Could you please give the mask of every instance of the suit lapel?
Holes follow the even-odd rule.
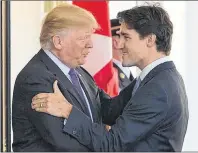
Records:
[[[89,102],[89,103],[91,110],[94,122],[95,120],[96,122],[96,113],[95,115],[96,111],[95,112],[96,108],[94,104],[95,99],[94,99],[92,95],[94,94],[90,92],[92,91],[90,89],[89,91],[89,86],[87,82],[79,72],[78,71],[80,81],[86,95]]]
[[[70,81],[60,69],[44,52],[42,49],[41,49],[38,54],[38,55],[43,63],[44,63],[49,70],[51,72],[55,75],[57,79],[62,85],[59,85],[65,90],[63,91],[68,91],[76,100],[80,105],[82,110],[85,111],[86,108],[85,107],[82,103],[82,100],[80,99],[78,94],[74,88],[71,82]],[[66,99],[69,100],[71,103],[72,101],[72,100],[70,96],[66,97],[70,99]],[[68,95],[67,92],[66,94]]]

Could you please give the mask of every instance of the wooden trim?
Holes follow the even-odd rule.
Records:
[[[1,107],[2,111],[2,145],[1,147],[3,152],[7,151],[6,150],[6,123],[5,124],[6,117],[5,100],[5,89],[4,91],[5,83],[5,76],[6,78],[4,71],[5,73],[5,53],[4,55],[5,51],[5,33],[6,29],[5,22],[5,12],[6,10],[5,5],[5,1],[2,1],[2,44],[1,57],[2,62],[1,77],[2,75],[1,80],[2,78],[1,83],[2,84],[1,91],[2,95],[1,99],[2,97],[1,103],[2,101],[2,109]]]
[[[3,128],[2,127],[3,123],[2,125],[3,119],[3,114],[2,107],[3,109],[2,102],[2,91],[0,88],[0,122],[1,120],[0,125],[1,129],[0,130],[0,138],[1,146],[0,150],[2,153],[3,149],[3,141],[2,143],[3,139],[3,134],[2,136],[3,132]],[[1,35],[0,50],[2,53],[2,42],[3,44],[2,39],[2,31],[3,33],[2,26],[2,15],[3,17],[2,12],[3,12],[2,10],[3,6],[2,8],[2,2],[0,3],[1,13],[0,21]],[[2,68],[0,65],[0,85],[2,85]],[[2,60],[2,56],[0,52],[0,63],[2,63],[1,60]]]
[[[1,7],[2,13],[1,11],[2,21],[1,25],[2,27],[2,32],[1,39],[2,37],[1,54],[1,65],[2,63],[1,72],[1,99],[2,125],[1,124],[2,130],[2,138],[1,151],[6,152],[10,152],[11,150],[11,114],[10,95],[10,1],[1,1]]]

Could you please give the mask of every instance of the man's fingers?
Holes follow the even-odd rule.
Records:
[[[121,31],[119,30],[115,32],[117,33],[116,34],[120,35],[121,33]]]
[[[56,79],[53,85],[54,93],[61,93],[61,92],[58,86],[58,81]]]
[[[51,95],[51,93],[40,93],[38,94],[32,98],[32,101],[36,101],[35,100],[47,97]]]
[[[45,98],[35,99],[37,100],[32,100],[32,104],[35,105],[35,104],[43,102],[44,103],[48,102],[48,97],[43,97]]]
[[[32,104],[32,109],[36,109],[39,108],[37,109],[43,108],[47,108],[48,104],[49,103],[43,102],[39,102],[41,103]]]
[[[47,108],[36,108],[35,111],[39,112],[43,112],[47,113]]]

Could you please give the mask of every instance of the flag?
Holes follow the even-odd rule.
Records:
[[[113,68],[112,57],[112,45],[111,34],[109,16],[109,10],[108,1],[104,0],[96,1],[87,1],[73,0],[73,4],[85,9],[91,12],[95,17],[101,28],[94,33],[93,38],[93,49],[91,53],[90,53],[88,57],[87,62],[83,67],[92,75],[97,85],[102,89],[109,95],[113,97],[117,95],[118,95],[119,89],[118,76],[118,72]]]

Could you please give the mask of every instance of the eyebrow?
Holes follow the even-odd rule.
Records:
[[[124,32],[121,32],[121,35],[127,36],[125,35],[129,36],[129,34]]]

